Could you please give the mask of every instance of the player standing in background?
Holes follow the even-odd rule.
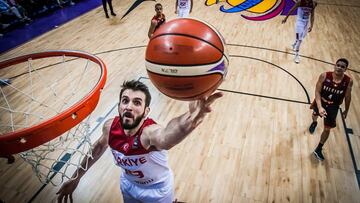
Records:
[[[175,9],[175,14],[178,14],[178,17],[188,17],[191,12],[192,12],[193,4],[193,0],[176,0]]]
[[[296,29],[296,36],[295,41],[292,45],[292,47],[295,52],[295,56],[294,60],[296,64],[300,62],[300,58],[299,53],[300,46],[305,37],[307,33],[307,32],[311,32],[313,27],[315,17],[314,14],[315,9],[317,4],[315,1],[311,0],[301,0],[297,1],[283,20],[282,23],[286,23],[287,19],[292,12],[296,9],[297,9],[297,17],[295,31]]]
[[[312,117],[313,121],[309,128],[309,132],[312,133],[314,132],[317,125],[317,120],[318,116],[323,117],[324,119],[324,129],[321,135],[320,141],[317,147],[314,152],[314,154],[318,159],[322,161],[325,159],[322,152],[322,148],[325,143],[328,139],[331,128],[336,127],[336,119],[339,108],[345,98],[345,109],[343,113],[344,118],[346,118],[349,110],[351,99],[351,93],[353,82],[351,78],[345,74],[349,63],[347,59],[343,58],[338,59],[334,68],[334,71],[322,73],[319,77],[316,85],[315,92],[315,99],[309,108],[313,109],[313,113]]]
[[[153,17],[151,21],[151,24],[148,33],[148,37],[151,38],[151,37],[157,28],[158,29],[164,22],[165,24],[166,20],[164,13],[163,15],[163,8],[161,4],[159,3],[158,2],[155,6],[155,9],[156,13]]]

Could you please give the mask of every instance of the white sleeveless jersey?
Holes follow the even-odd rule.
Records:
[[[124,131],[119,120],[119,117],[115,117],[109,133],[109,145],[115,160],[116,165],[122,168],[122,177],[126,178],[130,182],[140,187],[161,187],[167,185],[172,178],[172,173],[168,163],[168,154],[166,150],[159,151],[155,150],[145,150],[140,141],[140,137],[144,128],[155,123],[152,119],[146,119],[141,127],[135,135],[130,137],[125,135]]]
[[[128,180],[132,183],[136,185],[145,187],[152,186],[157,184],[161,184],[167,181],[172,174],[167,161],[167,151],[163,150],[164,151],[153,151],[146,154],[127,156],[122,153],[112,149],[112,153],[114,156],[116,165],[120,166],[122,169],[122,176]]]
[[[178,0],[178,9],[190,9],[190,2],[191,4],[190,0]]]
[[[309,20],[311,15],[312,9],[313,8],[305,7],[298,7],[297,13],[298,11],[297,18],[298,20],[305,21]]]
[[[300,21],[308,21],[310,18],[312,12],[316,5],[316,2],[311,1],[307,2],[303,0],[300,0],[300,4],[297,10],[297,20]]]

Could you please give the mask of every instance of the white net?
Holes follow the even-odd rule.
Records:
[[[88,123],[88,118],[61,136],[33,149],[20,153],[20,156],[31,165],[36,175],[43,184],[50,183],[54,185],[60,185],[65,181],[77,177],[72,177],[73,173],[79,168],[86,170],[87,166],[81,168],[81,163],[83,158],[87,159],[92,158],[91,150],[90,127]]]
[[[30,58],[24,62],[0,69],[0,79],[10,82],[0,84],[0,136],[39,124],[56,116],[63,112],[88,95],[93,90],[100,80],[102,72],[98,64],[85,58],[63,55],[55,57],[47,57],[34,60]],[[76,126],[62,135],[42,145],[21,153],[20,156],[31,165],[40,181],[44,183],[50,183],[58,185],[72,177],[74,171],[80,167],[83,157],[87,160],[92,157],[91,152],[91,144],[90,135],[91,129],[90,124],[94,121],[90,115]]]

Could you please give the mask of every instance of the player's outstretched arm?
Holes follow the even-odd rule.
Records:
[[[68,198],[72,203],[73,201],[72,194],[75,190],[77,186],[80,181],[81,177],[85,174],[87,170],[82,170],[85,168],[89,169],[103,154],[107,148],[108,146],[108,140],[109,132],[113,119],[110,119],[104,123],[102,135],[94,144],[93,148],[92,149],[92,156],[94,157],[89,159],[86,157],[82,160],[81,167],[75,171],[73,175],[71,180],[69,180],[63,184],[59,191],[55,194],[59,195],[58,198],[58,202],[63,202],[61,201],[67,202]]]
[[[203,120],[207,113],[212,112],[211,105],[214,101],[223,96],[222,92],[217,92],[206,98],[190,102],[188,111],[182,115],[171,120],[164,128],[159,125],[152,125],[144,129],[143,134],[143,140],[144,147],[148,147],[153,146],[158,150],[165,149],[169,149],[179,143],[197,127]]]
[[[285,18],[282,20],[282,24],[286,23],[287,20],[290,14],[292,14],[294,10],[298,8],[300,4],[300,1],[299,1],[294,4],[294,5],[287,14]]]

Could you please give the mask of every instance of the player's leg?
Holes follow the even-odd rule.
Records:
[[[116,16],[116,15],[113,10],[112,1],[113,0],[107,0],[109,4],[109,6],[111,13],[112,16]]]
[[[102,0],[102,3],[103,7],[106,17],[106,18],[110,18],[109,17],[107,10],[107,0]]]
[[[317,147],[314,152],[314,155],[321,161],[323,161],[325,158],[322,152],[322,148],[323,146],[326,142],[329,136],[331,128],[337,127],[336,126],[336,118],[338,111],[338,106],[328,106],[324,108],[326,109],[327,115],[325,119],[324,117],[324,129],[321,135],[320,141]]]
[[[295,58],[294,59],[295,63],[299,63],[300,62],[300,58],[299,54],[300,46],[303,40],[306,35],[308,27],[308,23],[309,22],[305,21],[298,20],[296,24],[296,41],[294,47],[295,54]]]
[[[137,189],[135,188],[134,188],[132,184],[124,178],[121,177],[120,180],[120,188],[123,198],[124,203],[140,203],[142,202],[133,197],[132,192]]]
[[[311,109],[313,110],[312,115],[312,122],[309,128],[309,132],[312,134],[313,134],[317,126],[317,120],[319,116],[319,114],[316,102],[315,101],[315,100],[311,103],[310,108]]]

